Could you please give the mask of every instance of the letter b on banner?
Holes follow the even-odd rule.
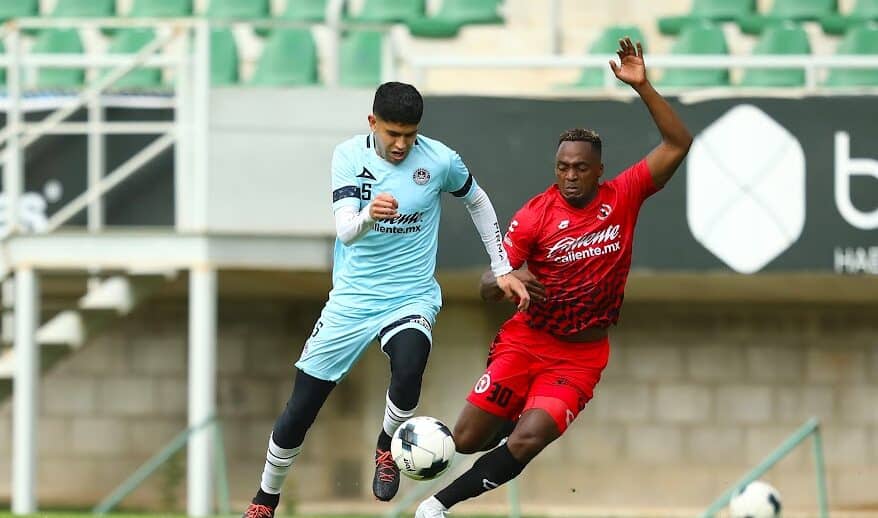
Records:
[[[864,212],[856,208],[851,201],[850,184],[850,176],[859,175],[871,176],[878,181],[878,161],[872,159],[856,158],[850,158],[850,138],[847,132],[835,132],[835,201],[838,209],[843,218],[850,224],[862,230],[869,230],[878,228],[878,206],[870,212]]]

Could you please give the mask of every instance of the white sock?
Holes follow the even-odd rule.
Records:
[[[386,397],[386,405],[383,423],[383,429],[388,435],[393,436],[393,434],[403,422],[414,416],[417,406],[416,406],[410,410],[401,410],[390,400],[389,393]]]
[[[261,481],[261,488],[263,492],[271,494],[279,494],[285,479],[291,467],[301,450],[301,446],[295,448],[289,449],[282,448],[275,443],[272,435],[269,440],[265,464]]]

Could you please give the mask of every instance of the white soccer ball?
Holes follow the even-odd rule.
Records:
[[[781,501],[779,492],[772,486],[766,482],[757,480],[746,485],[732,496],[729,507],[731,518],[776,518],[781,516]]]
[[[445,472],[450,465],[455,452],[455,446],[451,432],[445,424],[435,418],[424,416],[418,416],[408,420],[401,425],[393,435],[391,443],[391,455],[401,473],[415,480],[427,480],[435,478]]]

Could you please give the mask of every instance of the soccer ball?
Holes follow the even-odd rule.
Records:
[[[779,492],[773,487],[765,482],[757,480],[748,484],[732,496],[730,503],[730,514],[732,518],[775,518],[781,516],[781,502]]]
[[[447,470],[455,453],[455,445],[450,431],[447,426],[435,418],[424,416],[418,416],[410,419],[403,423],[393,434],[391,444],[391,455],[401,473],[415,480],[427,480],[435,478]]]

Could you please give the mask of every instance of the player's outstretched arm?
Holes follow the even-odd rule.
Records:
[[[610,67],[617,78],[629,85],[636,91],[644,102],[662,136],[662,142],[646,156],[646,161],[656,186],[660,188],[670,179],[688,152],[692,141],[692,137],[685,125],[667,101],[656,91],[647,78],[641,43],[633,44],[629,37],[619,41],[621,47],[617,52],[621,64],[610,61]]]
[[[538,302],[544,302],[546,299],[544,286],[538,281],[534,275],[525,268],[511,272],[511,275],[518,279],[525,287],[532,300]],[[498,285],[497,280],[492,271],[488,270],[482,275],[480,283],[480,295],[483,300],[491,302],[496,302],[506,298],[504,291]]]

